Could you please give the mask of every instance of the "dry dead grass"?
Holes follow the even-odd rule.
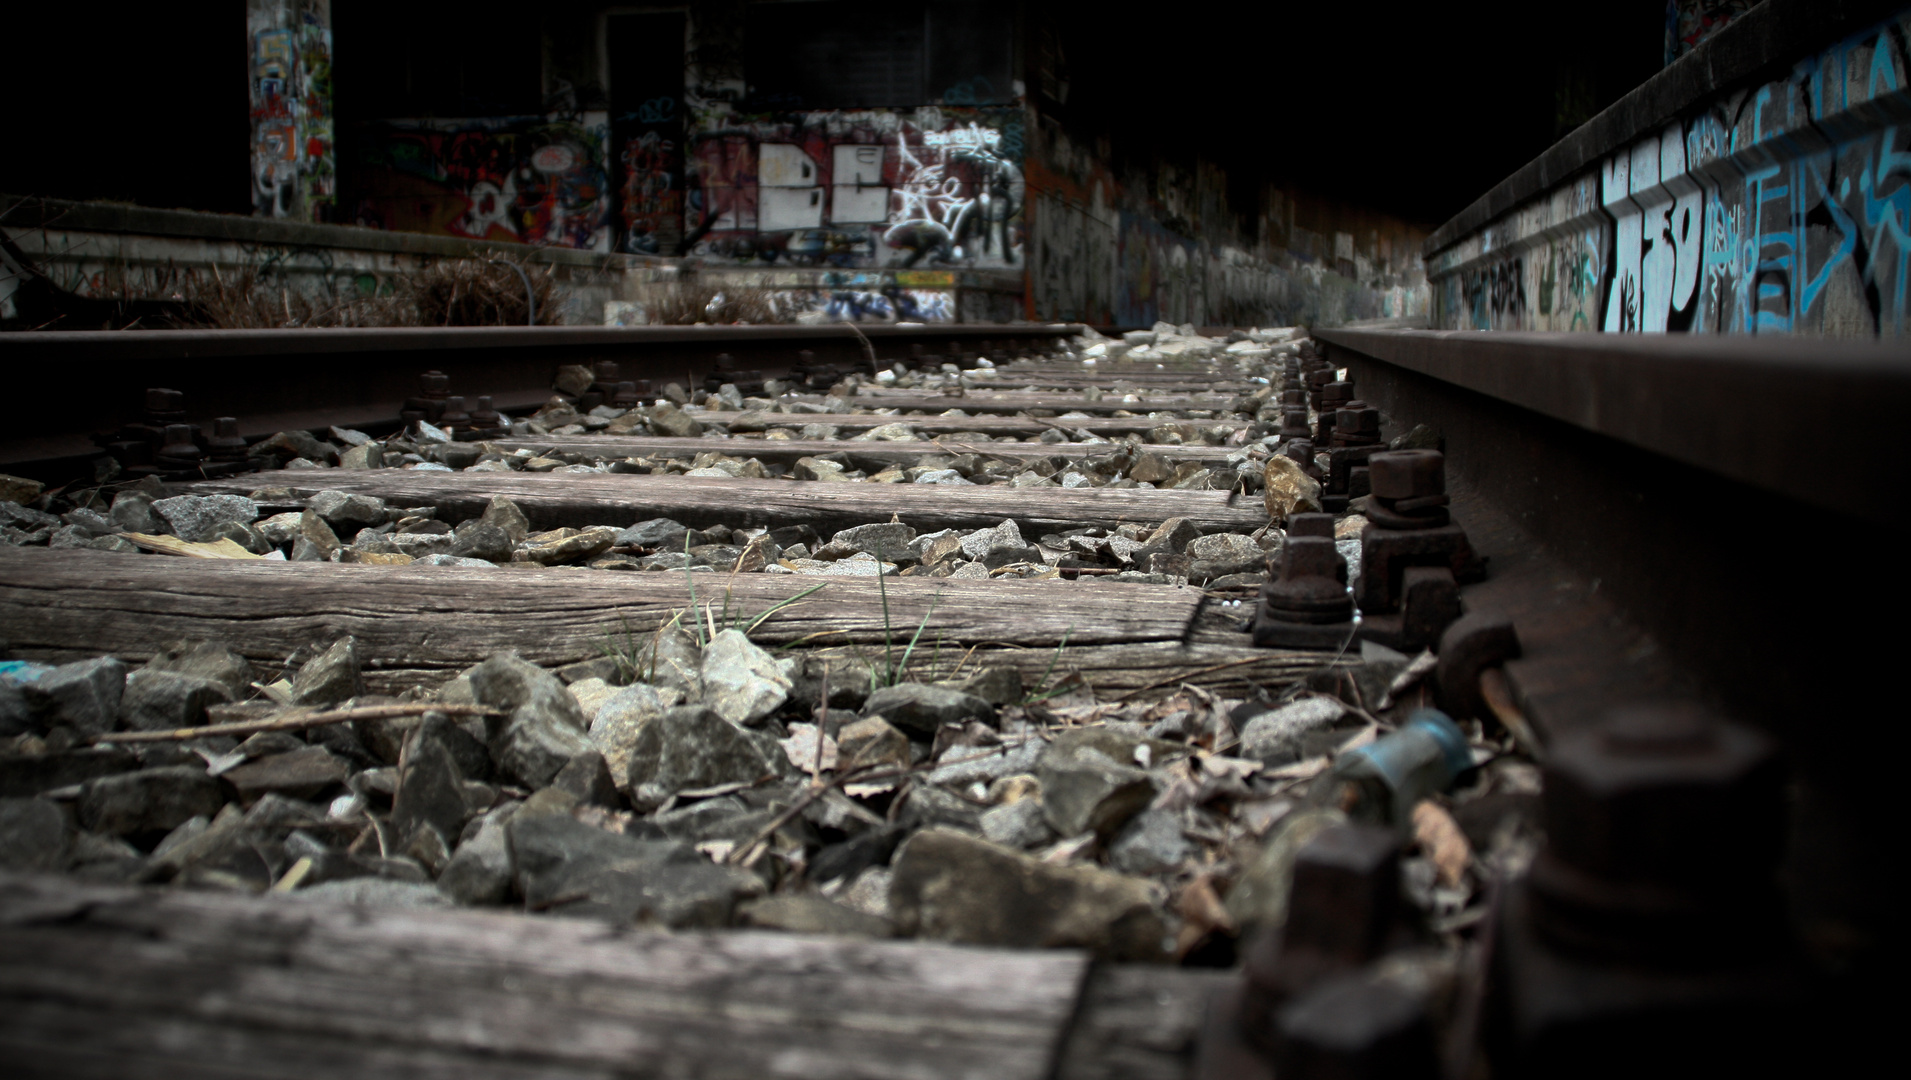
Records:
[[[231,275],[217,270],[181,275],[176,291],[186,302],[188,313],[177,321],[182,326],[230,329],[437,326],[519,326],[531,323],[526,297],[535,300],[535,324],[555,325],[558,299],[550,266],[501,257],[443,260],[415,274],[396,278],[389,294],[369,296],[354,294],[330,299],[293,290],[251,266]]]
[[[654,286],[644,292],[642,300],[650,324],[691,325],[698,323],[725,325],[738,323],[753,324],[771,324],[791,321],[782,315],[770,291],[752,287],[720,287],[714,284],[682,283]]]

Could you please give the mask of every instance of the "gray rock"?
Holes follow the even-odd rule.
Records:
[[[637,683],[616,690],[599,707],[590,724],[589,735],[591,742],[604,757],[612,779],[621,785],[627,784],[631,759],[638,737],[645,726],[681,701],[682,693],[674,688]]]
[[[355,639],[349,634],[335,641],[324,653],[304,663],[292,682],[292,696],[295,703],[302,706],[322,707],[335,706],[365,693],[365,685],[361,674]]]
[[[222,785],[200,768],[189,766],[168,766],[97,778],[82,785],[76,811],[80,825],[90,831],[122,836],[137,836],[169,831],[197,815],[213,816],[225,802]]]
[[[113,502],[110,516],[112,523],[126,531],[153,534],[163,531],[165,522],[155,510],[151,496],[143,492],[130,491],[121,493]]]
[[[335,530],[354,532],[365,527],[383,524],[388,518],[388,507],[384,500],[360,494],[349,494],[332,488],[316,492],[308,501],[308,508]]]
[[[883,523],[858,526],[839,531],[831,538],[831,544],[845,545],[853,551],[866,553],[886,561],[913,561],[919,556],[910,543],[916,538],[914,529],[902,523]]]
[[[675,689],[681,693],[683,703],[701,702],[704,692],[701,675],[703,650],[694,637],[680,627],[666,627],[639,641],[636,668],[640,677],[657,686]]]
[[[654,518],[636,523],[620,532],[616,543],[621,546],[641,547],[659,551],[682,551],[688,530],[686,526],[667,518]]]
[[[603,755],[594,749],[577,755],[552,779],[551,788],[574,797],[580,806],[593,806],[615,810],[624,806]]]
[[[1143,770],[1118,763],[1096,749],[1085,747],[1066,747],[1057,742],[1044,754],[1036,773],[1042,782],[1044,811],[1051,826],[1063,837],[1073,837],[1091,831],[1105,838],[1111,836],[1154,798],[1156,788],[1151,777]]]
[[[650,411],[648,421],[653,430],[664,436],[683,438],[693,438],[703,435],[704,427],[700,422],[675,407],[657,406]]]
[[[474,833],[460,844],[438,878],[438,889],[457,903],[468,905],[499,905],[508,899],[514,886],[516,867],[510,847],[506,825],[518,807],[513,804],[496,809],[484,817]]]
[[[1189,545],[1201,535],[1198,527],[1184,517],[1174,517],[1166,520],[1149,535],[1145,542],[1148,547],[1157,547],[1175,554],[1182,554]]]
[[[325,882],[291,892],[287,895],[298,901],[343,904],[369,908],[434,909],[452,907],[452,900],[431,884],[367,876]]]
[[[232,700],[240,700],[249,695],[254,673],[250,663],[237,653],[221,645],[208,642],[180,641],[165,645],[141,670],[167,671],[208,680],[221,685]]]
[[[1121,831],[1109,846],[1108,853],[1110,864],[1124,873],[1142,875],[1164,874],[1173,871],[1194,854],[1195,850],[1184,835],[1178,818],[1171,812],[1159,809],[1150,809],[1137,814]]]
[[[258,504],[249,498],[230,494],[205,496],[177,496],[156,501],[151,506],[168,524],[174,534],[189,542],[206,542],[217,539],[221,526],[231,523],[246,524],[258,518]]]
[[[740,906],[738,913],[740,925],[805,934],[825,934],[869,938],[884,938],[894,935],[894,926],[888,919],[853,909],[816,894],[786,894],[749,901]]]
[[[126,680],[118,711],[119,727],[132,730],[167,730],[204,724],[208,706],[233,701],[233,694],[218,682],[176,672],[143,668],[132,673]]]
[[[957,724],[970,720],[977,720],[992,726],[996,723],[995,710],[991,704],[979,697],[948,688],[914,683],[904,683],[871,692],[863,704],[863,715],[879,714],[902,731],[930,739],[943,724]]]
[[[247,451],[248,457],[271,459],[282,463],[302,459],[312,462],[335,460],[338,456],[337,448],[318,439],[306,431],[294,429],[279,432],[262,441],[252,444]]]
[[[571,758],[591,748],[583,715],[574,697],[557,677],[511,653],[497,653],[467,673],[475,702],[505,710],[507,715],[486,717],[487,740],[493,761],[505,776],[532,789],[544,787]]]
[[[293,798],[311,798],[344,781],[350,772],[347,762],[321,746],[309,746],[298,750],[266,756],[222,773],[222,778],[237,790],[242,799],[252,799],[269,792],[278,792]]]
[[[103,657],[60,665],[37,680],[20,687],[19,692],[29,707],[45,723],[67,725],[85,734],[101,734],[112,730],[118,717],[127,674],[126,666],[116,658]]]
[[[1011,848],[1025,850],[1043,846],[1058,838],[1047,822],[1039,799],[1025,798],[1017,801],[997,806],[984,813],[980,823],[983,836],[992,842]]]
[[[598,829],[561,814],[518,813],[507,826],[518,873],[518,887],[530,908],[559,914],[602,918],[620,926],[638,922],[675,928],[718,928],[729,924],[738,901],[762,894],[765,884],[754,874],[710,863],[689,846],[671,841],[640,840]]]
[[[51,801],[35,798],[0,798],[0,867],[14,870],[51,872],[64,868],[68,846],[65,817],[60,808]]]
[[[961,542],[963,555],[972,561],[981,559],[993,546],[1004,545],[1020,548],[1027,546],[1016,523],[1011,519],[1005,520],[995,527],[974,531],[963,537]]]
[[[458,556],[440,553],[422,556],[414,560],[413,565],[445,567],[458,567],[491,569],[495,567],[492,561],[481,558]]]
[[[990,666],[961,679],[940,681],[933,685],[972,695],[999,707],[1020,703],[1027,694],[1020,669],[1004,666]]]
[[[39,721],[33,708],[29,705],[21,688],[10,679],[0,678],[0,736],[13,736],[40,729],[44,726]]]
[[[896,816],[897,824],[909,831],[938,826],[955,829],[970,834],[980,834],[984,807],[954,793],[935,786],[918,785],[910,788]]]
[[[1336,725],[1348,712],[1339,701],[1322,695],[1301,699],[1249,719],[1240,732],[1240,755],[1258,760],[1275,767],[1330,752],[1348,735]]]
[[[642,728],[631,750],[629,769],[624,786],[636,806],[652,807],[678,792],[712,787],[729,783],[751,783],[777,771],[758,741],[713,710],[699,705],[671,708]]]
[[[940,758],[947,764],[939,764],[927,777],[928,783],[945,787],[965,787],[976,782],[987,783],[1002,777],[1034,772],[1048,745],[1038,738],[1030,738],[1022,741],[991,748],[964,746],[951,747]]]
[[[1017,563],[1031,563],[1040,565],[1044,563],[1040,547],[1034,545],[1022,545],[1002,543],[993,545],[984,553],[979,561],[984,568],[993,569]]]
[[[454,529],[450,546],[443,554],[459,558],[483,560],[490,562],[510,562],[514,543],[504,528],[475,519],[462,522]]]
[[[754,725],[771,715],[785,703],[792,685],[774,658],[751,642],[741,630],[727,629],[718,634],[704,651],[700,673],[703,690],[703,702],[730,722],[746,726]]]
[[[1153,903],[1153,891],[1145,882],[1090,867],[1054,865],[985,840],[944,829],[931,829],[912,836],[896,854],[888,890],[890,913],[902,935],[963,943],[1028,948],[1079,947],[1113,960],[1158,960],[1163,957],[1166,928]]]
[[[463,774],[445,742],[445,734],[454,727],[444,714],[428,714],[406,739],[401,756],[390,821],[396,852],[410,855],[432,870],[441,870],[451,857],[452,848],[461,834],[467,810]]]
[[[1185,553],[1195,559],[1231,566],[1238,566],[1246,568],[1225,571],[1229,573],[1245,572],[1249,569],[1260,569],[1264,564],[1267,555],[1255,541],[1244,535],[1233,533],[1218,533],[1196,538],[1186,546]]]

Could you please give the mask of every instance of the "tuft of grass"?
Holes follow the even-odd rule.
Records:
[[[1031,690],[1025,697],[1023,704],[1028,705],[1047,700],[1063,692],[1061,688],[1050,681],[1073,629],[1072,624],[1064,633],[1049,662],[1042,678],[1035,689]]]

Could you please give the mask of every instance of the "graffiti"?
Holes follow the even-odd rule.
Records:
[[[254,210],[262,216],[326,221],[336,200],[331,59],[332,38],[328,5],[321,0],[255,0],[247,16],[251,35],[250,119],[252,134],[251,157]]]
[[[643,103],[636,111],[635,119],[642,124],[660,124],[670,122],[676,118],[677,102],[673,97],[656,97]]]
[[[695,119],[684,211],[687,247],[695,255],[740,263],[760,262],[823,267],[1019,266],[1025,182],[1012,148],[1020,145],[1020,115],[1012,110],[923,109],[734,116],[717,109],[702,109]]]
[[[1511,260],[1490,264],[1463,276],[1463,288],[1476,326],[1490,326],[1523,318],[1527,304],[1524,260],[1517,257]]]
[[[1698,110],[1601,162],[1594,176],[1548,192],[1520,212],[1540,224],[1530,239],[1510,234],[1518,222],[1499,221],[1462,240],[1436,279],[1441,326],[1518,329],[1598,329],[1610,332],[1803,333],[1831,337],[1903,337],[1911,288],[1911,130],[1894,123],[1911,105],[1908,13],[1799,60],[1786,77],[1707,101]],[[1500,282],[1520,277],[1538,305],[1520,310],[1496,305]],[[1591,217],[1581,215],[1574,193],[1582,184],[1595,189]],[[1530,207],[1572,204],[1550,223]]]
[[[674,241],[668,240],[681,227],[683,200],[675,170],[677,143],[653,130],[625,140],[622,155],[623,179],[620,202],[623,233],[620,245],[625,252],[636,254],[672,254],[666,247],[674,247]]]
[[[604,147],[608,140],[606,117],[587,113],[582,124],[535,117],[456,121],[412,120],[366,124],[360,132],[358,223],[375,227],[497,241],[527,243],[602,251],[609,249],[609,213]]]

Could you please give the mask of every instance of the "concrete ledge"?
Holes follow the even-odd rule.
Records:
[[[1572,132],[1435,230],[1422,247],[1428,258],[1600,162],[1712,96],[1783,74],[1802,56],[1902,10],[1905,0],[1767,0]]]
[[[360,251],[459,258],[502,252],[525,255],[556,265],[621,270],[668,266],[675,261],[648,257],[398,232],[351,226],[300,223],[238,215],[143,207],[113,203],[83,202],[0,194],[0,225],[13,231],[41,229],[155,236],[294,247],[347,249]]]

